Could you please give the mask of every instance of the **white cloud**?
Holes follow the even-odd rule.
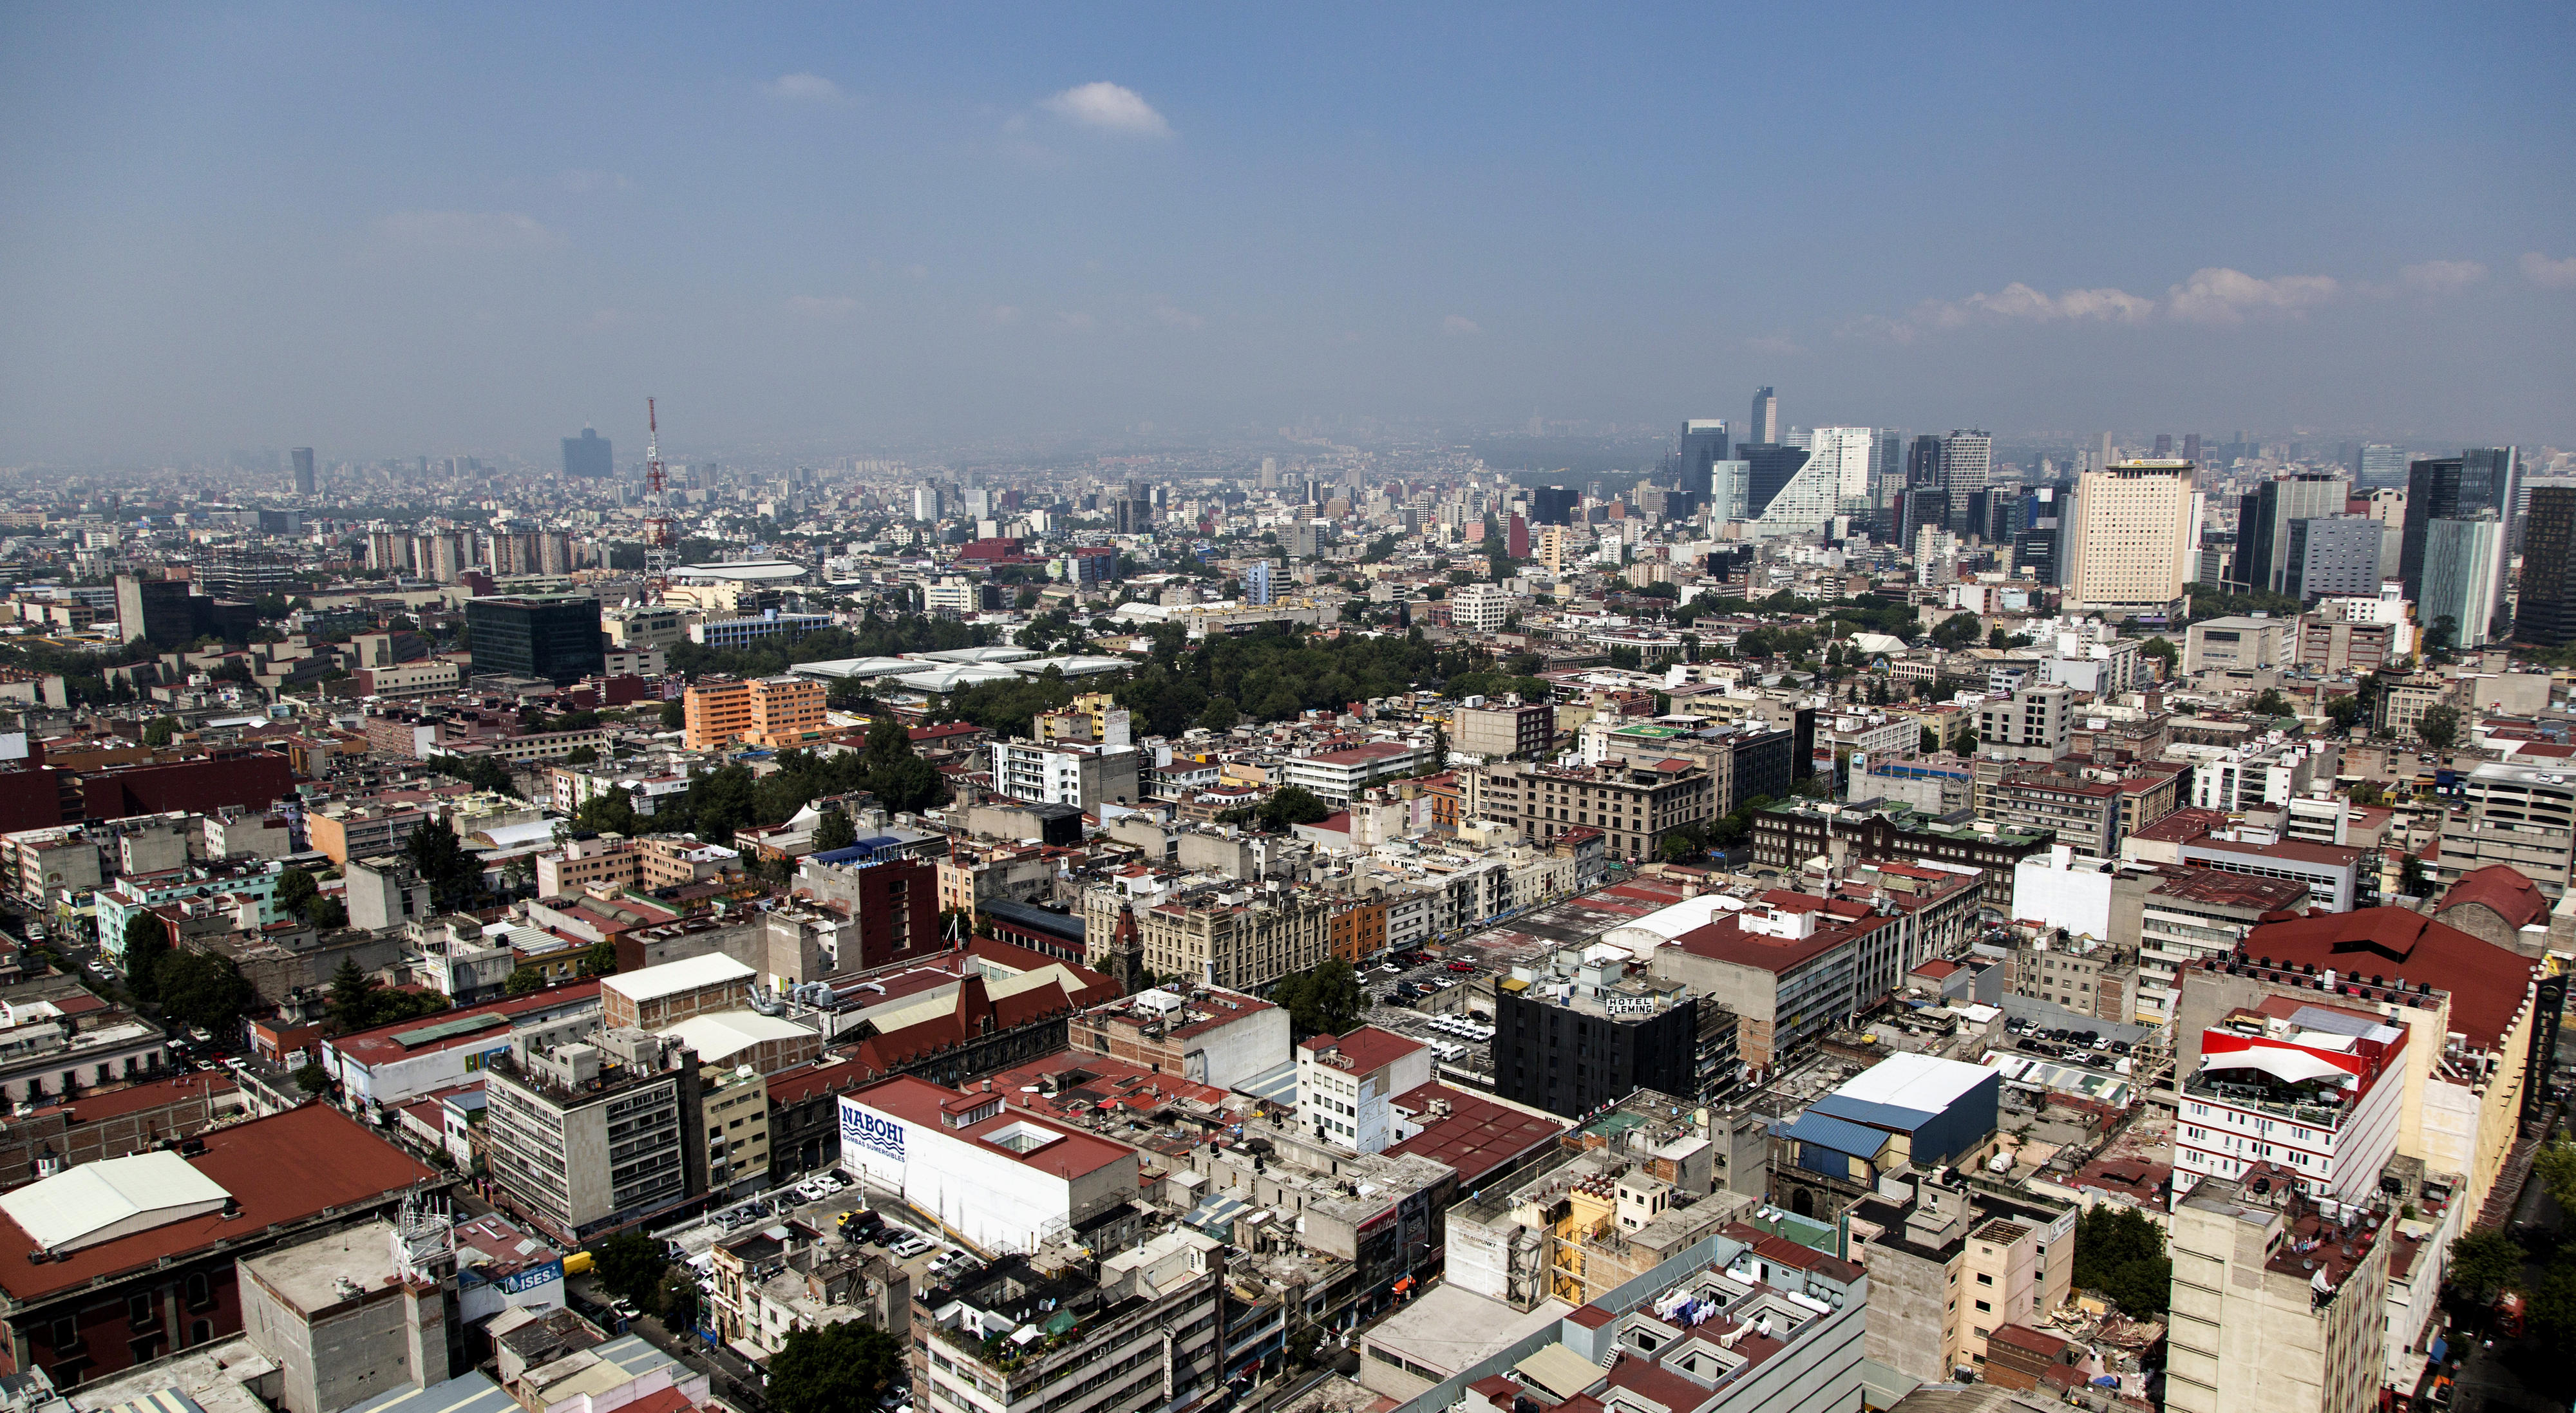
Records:
[[[607,190],[623,190],[632,187],[632,182],[624,175],[608,171],[573,169],[561,173],[560,181],[565,190],[578,195]]]
[[[1460,315],[1452,314],[1445,317],[1442,323],[1442,330],[1445,335],[1455,337],[1480,335],[1483,331],[1479,323]]]
[[[847,319],[857,313],[861,306],[856,298],[845,296],[817,296],[799,294],[784,300],[784,310],[793,317],[820,322],[833,322]]]
[[[2487,267],[2475,261],[2434,260],[2405,267],[2400,273],[2401,283],[2407,288],[2421,293],[2438,295],[2456,293],[2481,280],[2489,273]]]
[[[983,312],[983,317],[987,322],[1005,326],[1016,324],[1022,316],[1022,312],[1017,306],[1005,305],[988,306]]]
[[[1089,313],[1077,311],[1058,311],[1056,318],[1058,327],[1068,330],[1085,330],[1093,327],[1094,319]]]
[[[2576,288],[2576,257],[2553,259],[2535,251],[2525,253],[2520,259],[2520,268],[2527,279],[2544,287],[2555,289]]]
[[[2188,322],[2240,324],[2250,312],[2296,313],[2331,300],[2341,292],[2340,284],[2329,276],[2286,276],[2264,279],[2225,267],[2206,267],[2170,289],[2164,304],[2168,317]]]
[[[781,101],[833,105],[847,103],[849,96],[835,81],[809,72],[785,74],[763,86],[771,97]]]
[[[906,267],[903,272],[907,277],[916,281],[926,280],[930,273],[929,268],[924,264],[915,263]]]
[[[1206,323],[1202,316],[1166,303],[1157,305],[1154,311],[1154,317],[1166,326],[1180,329],[1199,330]]]
[[[550,248],[566,243],[563,236],[522,213],[508,212],[411,211],[389,214],[378,223],[384,238],[396,245],[425,250],[450,251],[520,251]]]
[[[1151,137],[1169,137],[1173,133],[1167,121],[1136,92],[1114,83],[1102,81],[1075,86],[1044,100],[1043,106],[1068,122],[1112,132]]]
[[[1844,332],[1909,343],[1937,330],[1996,324],[2101,324],[2134,326],[2160,322],[2235,324],[2258,312],[2294,316],[2341,296],[2346,288],[2328,276],[2287,276],[2265,279],[2222,267],[2208,267],[2171,287],[2161,301],[2110,287],[2074,288],[2051,294],[2019,281],[1958,300],[1927,300],[1899,320],[1873,316],[1854,321]],[[2469,262],[2430,262],[2405,273],[2410,287],[2440,293],[2458,288],[2484,275],[2484,268]]]

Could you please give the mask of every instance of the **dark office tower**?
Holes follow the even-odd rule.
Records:
[[[593,427],[585,426],[579,438],[565,438],[561,440],[564,474],[568,478],[613,480],[614,466],[610,440],[599,436]]]
[[[1509,516],[1508,525],[1507,554],[1514,559],[1527,559],[1530,553],[1528,523],[1521,514],[1514,513]]]
[[[1979,527],[1972,522],[1969,512],[1970,497],[1986,488],[1991,464],[1992,438],[1980,430],[1955,430],[1941,439],[1941,474],[1948,505],[1945,524],[1955,533],[1966,535],[1976,533]]]
[[[1531,493],[1532,521],[1540,525],[1570,525],[1580,499],[1579,492],[1559,485],[1533,489]]]
[[[314,451],[311,447],[298,447],[291,450],[295,493],[304,496],[311,496],[317,493],[317,479]]]
[[[1919,527],[1927,524],[1939,526],[1947,523],[1947,499],[1942,480],[1942,437],[1926,434],[1914,438],[1906,452],[1905,487],[1898,529],[1899,549],[1908,553],[1912,552]]]
[[[1737,459],[1747,463],[1746,519],[1759,519],[1772,501],[1796,476],[1811,457],[1805,448],[1764,444],[1747,444],[1737,447]]]
[[[2371,596],[2378,592],[2383,529],[2381,523],[2363,516],[2335,515],[2291,520],[2281,593],[2308,603],[2327,595]]]
[[[2183,459],[2198,463],[2201,451],[2201,436],[2196,432],[2185,434],[2181,455]]]
[[[2159,433],[2154,436],[2152,458],[2162,460],[2171,458],[2173,450],[2173,439],[2170,433]]]
[[[2410,464],[2406,512],[2401,541],[2400,572],[2408,598],[2420,603],[2428,528],[2434,520],[2472,520],[2482,512],[2492,512],[2504,522],[2499,551],[2512,542],[2518,529],[2515,512],[2519,494],[2519,462],[2516,448],[2471,448],[2458,457],[2418,459]]]
[[[2356,449],[2353,466],[2356,486],[2372,488],[2402,486],[2408,482],[2408,466],[2404,449],[2396,444],[2378,443],[2364,443]]]
[[[584,596],[559,595],[515,598],[480,597],[467,600],[467,625],[473,671],[549,680],[562,686],[602,672],[604,666],[599,600]]]
[[[1691,419],[1683,425],[1679,445],[1676,488],[1705,500],[1711,493],[1714,464],[1729,458],[1729,434],[1727,425],[1722,419]]]
[[[2576,486],[2537,486],[2531,491],[2524,533],[2524,562],[2514,640],[2533,647],[2556,648],[2576,643]]]
[[[2340,473],[2311,472],[2273,478],[2241,499],[2237,539],[2238,549],[2236,576],[2246,591],[2286,593],[2290,557],[2290,524],[2299,519],[2342,516],[2349,498],[2349,483]]]
[[[145,579],[122,573],[115,578],[119,636],[129,643],[140,638],[162,647],[185,645],[197,636],[192,615],[188,580]]]
[[[1772,387],[1767,386],[1762,388],[1753,396],[1749,421],[1741,440],[1748,443],[1777,444],[1780,439],[1778,400]]]

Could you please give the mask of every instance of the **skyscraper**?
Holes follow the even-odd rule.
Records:
[[[1750,417],[1741,441],[1764,444],[1778,444],[1781,431],[1778,414],[1778,401],[1773,388],[1766,385],[1753,396]]]
[[[2159,433],[2154,436],[2152,459],[2170,459],[2173,451],[2173,439],[2170,433]]]
[[[1838,509],[1857,509],[1868,501],[1877,449],[1871,429],[1864,427],[1817,427],[1808,432],[1805,438],[1811,461],[1831,463],[1836,481],[1835,495],[1841,503]]]
[[[296,495],[311,496],[317,493],[318,482],[313,447],[298,447],[292,449],[294,488]]]
[[[610,440],[599,436],[594,428],[586,425],[579,437],[561,439],[564,475],[568,478],[608,480],[614,478],[614,465]]]
[[[2353,469],[2356,485],[2367,488],[2405,485],[2408,477],[2407,459],[2403,448],[2395,444],[2379,443],[2366,443],[2357,448]]]
[[[1705,499],[1712,493],[1712,465],[1729,457],[1729,428],[1722,419],[1692,419],[1684,422],[1679,443],[1677,488],[1686,493]]]
[[[2422,588],[2416,599],[2417,618],[2429,639],[2463,649],[2493,641],[2493,626],[2500,606],[2505,564],[2504,525],[2494,511],[2482,510],[2467,518],[2433,520],[2426,526],[2420,575]]]
[[[2349,484],[2339,473],[2314,472],[2275,477],[2241,498],[2234,573],[2239,590],[2285,594],[2290,552],[2290,526],[2295,520],[2343,515],[2349,496]]]
[[[1919,528],[1926,525],[1946,527],[1948,521],[1947,498],[1942,479],[1941,462],[1942,439],[1938,435],[1925,434],[1913,438],[1906,456],[1905,489],[1900,507],[1898,534],[1900,545],[1911,546],[1917,542]]]
[[[1273,602],[1275,586],[1273,566],[1268,559],[1254,561],[1247,569],[1243,578],[1244,602],[1249,605],[1267,605]]]
[[[2178,599],[2197,561],[2201,499],[2196,486],[2196,469],[2189,461],[2123,461],[2079,477],[2064,543],[2065,609],[2070,612],[2131,615],[2164,612]]]
[[[2520,586],[2515,640],[2538,648],[2559,648],[2576,641],[2576,484],[2536,486],[2531,492],[2524,534],[2524,566]]]
[[[2418,621],[2428,624],[2433,620],[2422,612],[2425,557],[2430,525],[2436,520],[2472,518],[2482,512],[2493,512],[2504,530],[2497,544],[2500,554],[2513,538],[2515,510],[2519,496],[2519,463],[2516,448],[2471,448],[2458,457],[2417,459],[2410,464],[2399,572],[2409,598],[2419,603]]]
[[[1760,519],[1767,513],[1773,501],[1791,482],[1806,465],[1811,456],[1804,448],[1766,444],[1750,444],[1737,448],[1747,465],[1745,518]]]
[[[2182,458],[2197,464],[2200,458],[2202,442],[2200,434],[2195,432],[2185,434],[2182,447]]]
[[[1942,483],[1947,499],[1944,523],[1955,533],[1964,535],[1976,532],[1980,528],[1970,523],[1970,499],[1987,487],[1991,460],[1992,438],[1980,430],[1954,430],[1941,440],[1941,465]]]
[[[1902,432],[1880,428],[1875,434],[1871,497],[1876,516],[1874,533],[1883,540],[1895,540],[1901,531],[1894,517],[1906,484],[1906,437]]]

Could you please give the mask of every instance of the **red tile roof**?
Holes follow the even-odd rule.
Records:
[[[2331,968],[2346,976],[2385,975],[2409,985],[2428,984],[2451,993],[2450,1025],[2480,1048],[2492,1048],[2502,1039],[2525,1000],[2535,973],[2536,962],[2458,929],[2403,908],[2381,907],[2264,924],[2252,929],[2240,948],[2247,957],[2270,957],[2277,966]]]
[[[67,1104],[74,1122],[92,1122],[201,1096],[207,1098],[236,1092],[240,1085],[231,1073],[210,1070],[132,1085],[122,1089],[84,1095]]]
[[[2432,913],[2438,919],[2454,908],[2480,903],[2496,913],[2510,929],[2546,923],[2550,913],[2550,903],[2528,876],[2508,865],[2496,864],[2465,873],[2443,896]]]
[[[2172,811],[2134,832],[2130,837],[2138,840],[2177,844],[2193,841],[2215,829],[2227,827],[2228,819],[2223,812],[2197,808],[2183,808]]]
[[[38,1264],[15,1258],[0,1263],[0,1288],[19,1301],[39,1299],[95,1281],[153,1267],[163,1259],[201,1252],[219,1242],[243,1240],[273,1225],[303,1222],[331,1209],[354,1209],[436,1181],[437,1176],[332,1107],[312,1104],[204,1134],[205,1152],[187,1161],[237,1200],[241,1214],[229,1220],[214,1212],[160,1225],[69,1253],[64,1259]],[[0,1246],[23,1254],[36,1244],[16,1222],[0,1212]]]
[[[1343,1036],[1317,1035],[1299,1043],[1300,1051],[1314,1051],[1320,1056],[1326,1050],[1338,1050],[1342,1060],[1336,1067],[1353,1073],[1366,1074],[1426,1048],[1423,1043],[1374,1026],[1363,1026]]]
[[[1392,1105],[1425,1127],[1422,1132],[1386,1150],[1392,1154],[1419,1155],[1452,1167],[1462,1188],[1472,1188],[1480,1179],[1564,1134],[1566,1126],[1440,1083],[1424,1085],[1395,1098]],[[1434,1100],[1448,1100],[1450,1115],[1434,1118],[1429,1109]]]

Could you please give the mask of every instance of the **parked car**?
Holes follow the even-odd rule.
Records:
[[[1464,961],[1452,961],[1447,964],[1447,971],[1463,973],[1472,973],[1475,969],[1474,964]]]

